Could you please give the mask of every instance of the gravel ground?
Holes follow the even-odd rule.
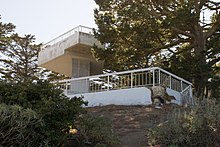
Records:
[[[168,118],[169,114],[171,114],[174,108],[179,108],[181,107],[174,104],[166,104],[160,109],[156,109],[155,107],[151,105],[147,106],[121,106],[113,105],[103,106],[97,107],[87,108],[88,112],[89,113],[95,116],[100,117],[106,117],[111,120],[114,133],[117,135],[121,143],[122,144],[118,147],[144,147],[148,146],[146,132],[147,129],[164,121]]]

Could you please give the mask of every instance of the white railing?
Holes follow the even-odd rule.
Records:
[[[62,87],[67,95],[73,94],[86,93],[97,92],[113,90],[118,89],[125,89],[138,87],[155,86],[161,85],[169,88],[179,92],[183,92],[187,87],[190,87],[189,96],[192,96],[192,84],[189,82],[169,72],[158,67],[155,67],[151,68],[147,68],[143,69],[126,71],[122,72],[116,72],[99,75],[84,77],[76,78],[65,80],[60,81],[60,83]]]
[[[184,90],[182,90],[180,94],[181,94],[182,100],[182,104],[186,105],[184,104],[189,105],[195,105],[195,104],[192,94],[192,85],[187,86]]]
[[[51,46],[69,37],[75,33],[76,32],[81,32],[89,34],[93,34],[93,28],[88,27],[80,25],[81,26],[78,26],[64,33],[48,42],[44,44],[43,43],[42,49],[48,47],[46,46]]]

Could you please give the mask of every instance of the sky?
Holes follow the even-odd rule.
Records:
[[[30,34],[34,35],[36,39],[36,43],[45,43],[60,35],[77,26],[82,25],[90,27],[95,28],[97,27],[94,21],[94,15],[93,10],[97,7],[94,0],[0,0],[0,9],[1,21],[5,23],[12,22],[16,27],[16,31],[19,35]]]
[[[89,27],[95,28],[97,27],[94,21],[94,15],[93,10],[97,7],[94,0],[0,0],[0,14],[2,19],[1,21],[5,23],[12,22],[16,27],[16,31],[19,35],[30,34],[35,35],[36,41],[38,43],[45,43],[68,31],[77,26],[82,25]]]

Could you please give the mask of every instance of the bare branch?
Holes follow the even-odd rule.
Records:
[[[219,14],[217,16],[216,21],[213,25],[208,31],[208,32],[205,33],[205,38],[207,39],[208,38],[215,33],[215,32],[218,28],[220,24],[220,11]]]
[[[186,43],[190,41],[190,39],[180,39],[174,42],[168,43],[170,44],[160,46],[156,48],[151,49],[155,52],[162,50],[160,49],[165,49],[173,47],[176,45],[179,45],[181,43]]]
[[[220,8],[220,6],[216,7],[212,7],[208,5],[205,5],[208,9],[213,10],[219,10]]]
[[[204,4],[204,7],[205,5],[208,9],[213,10],[219,10],[220,8],[220,2],[215,2],[210,0],[209,3]],[[213,5],[208,5],[211,4]]]
[[[189,33],[187,33],[187,32],[174,27],[171,27],[171,31],[172,30],[177,33],[184,35],[190,38],[195,38],[195,36],[193,34]]]
[[[200,7],[201,2],[200,5],[198,0],[196,0],[194,1],[195,5],[196,15],[199,16],[201,11],[201,7],[200,9],[201,5]]]
[[[206,2],[207,4],[208,0],[206,0],[200,1],[202,0],[200,0],[199,7],[199,9],[202,9]]]
[[[220,5],[220,2],[215,2],[210,0],[209,2],[214,5]]]
[[[208,63],[209,66],[211,66],[220,61],[220,57],[218,58],[216,58],[212,60],[209,62]]]

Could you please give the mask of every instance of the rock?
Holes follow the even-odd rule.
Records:
[[[157,96],[161,97],[164,97],[166,92],[166,91],[165,87],[159,86],[154,86],[150,89],[152,89],[152,93],[153,97],[159,97]]]
[[[152,94],[152,102],[154,103],[158,103],[159,100],[161,104],[167,103],[166,102],[166,101],[171,102],[171,100],[175,100],[175,97],[173,96],[168,95],[167,91],[166,93],[166,88],[162,86],[154,86],[151,88]]]

